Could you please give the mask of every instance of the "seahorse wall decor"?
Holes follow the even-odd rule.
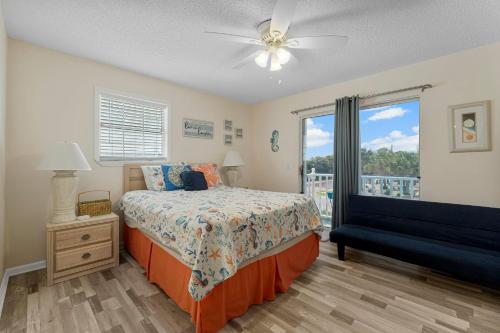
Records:
[[[273,130],[270,141],[271,145],[271,149],[274,153],[275,152],[279,151],[279,147],[278,143],[279,137],[279,131],[277,130]]]

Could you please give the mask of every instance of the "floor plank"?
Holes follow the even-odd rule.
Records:
[[[346,254],[348,261],[337,261],[335,244],[321,243],[319,259],[294,282],[286,294],[279,295],[275,301],[253,306],[244,315],[229,322],[222,331],[228,333],[269,332],[273,333],[296,332],[365,332],[370,333],[393,332],[456,333],[461,332],[500,333],[500,292],[486,290],[476,285],[456,280],[420,267],[360,251],[348,250]],[[128,254],[122,253],[118,267],[102,272],[98,272],[49,287],[46,286],[46,271],[41,270],[12,277],[9,282],[0,324],[0,332],[150,332],[189,333],[195,330],[188,314],[179,309],[175,303],[155,285],[148,283],[143,271]]]

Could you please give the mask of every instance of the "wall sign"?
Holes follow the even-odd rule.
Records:
[[[190,119],[183,119],[183,134],[185,137],[200,138],[209,139],[213,139],[214,123],[209,121],[205,121]]]

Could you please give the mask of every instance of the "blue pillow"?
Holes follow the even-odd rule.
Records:
[[[187,191],[194,191],[207,190],[208,188],[206,180],[204,175],[203,172],[197,171],[185,171],[181,173],[181,178],[184,184],[186,192]]]
[[[179,164],[173,164],[161,165],[166,190],[171,191],[178,190],[184,188],[183,182],[180,176],[182,172],[191,170],[191,166],[183,163]]]

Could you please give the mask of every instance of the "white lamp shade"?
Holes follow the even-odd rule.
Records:
[[[231,150],[226,153],[226,155],[223,164],[224,167],[235,167],[242,166],[245,164],[244,163],[240,155],[237,151]]]
[[[77,143],[64,141],[66,142],[57,142],[51,146],[47,153],[38,165],[37,170],[58,170],[62,171],[67,170],[69,171],[74,170],[91,170],[91,168]]]

